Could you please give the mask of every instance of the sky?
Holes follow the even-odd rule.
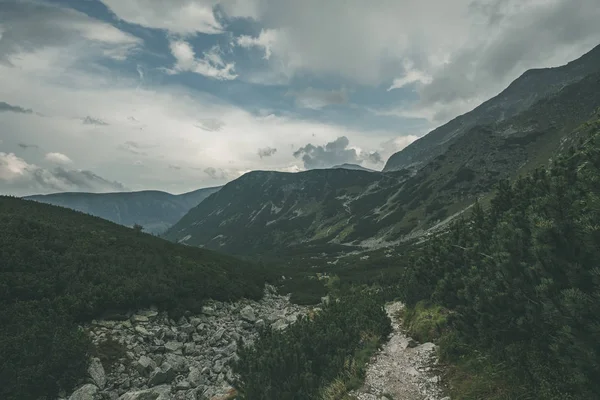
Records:
[[[301,171],[353,162],[379,171],[390,156],[432,129],[473,108],[498,93],[527,69],[562,65],[577,58],[600,43],[598,0],[300,0],[0,0],[0,194],[21,195],[67,191],[101,192],[155,189],[178,193],[226,183],[251,170]]]

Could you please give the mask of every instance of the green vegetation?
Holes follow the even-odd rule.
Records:
[[[261,298],[264,282],[272,280],[262,267],[208,251],[174,244],[140,232],[70,210],[9,197],[0,197],[0,383],[0,398],[10,400],[55,397],[60,388],[70,389],[81,377],[86,367],[87,354],[96,350],[109,361],[116,348],[91,349],[86,336],[77,328],[77,324],[105,314],[154,305],[176,314],[199,310],[204,299],[233,300],[242,297]]]
[[[302,319],[282,332],[269,330],[262,331],[254,347],[243,347],[239,353],[240,359],[234,366],[234,370],[241,375],[236,385],[242,399],[263,400],[278,399],[285,400],[322,398],[326,400],[332,400],[345,393],[349,389],[359,385],[364,374],[366,363],[381,341],[391,333],[391,325],[383,307],[383,302],[375,296],[356,294],[333,302],[315,315],[312,320]]]
[[[412,308],[407,314],[409,327],[415,335],[428,338],[440,335],[442,360],[452,363],[449,379],[453,385],[453,398],[470,399],[540,398],[549,399],[591,399],[600,396],[600,341],[600,223],[600,119],[584,125],[579,144],[560,157],[547,169],[538,169],[510,184],[503,180],[487,211],[476,203],[471,218],[457,221],[448,232],[431,239],[413,253],[397,289]],[[434,304],[442,305],[447,311]]]
[[[430,342],[439,338],[446,331],[447,323],[448,311],[436,304],[430,304],[426,301],[420,301],[413,307],[403,309],[402,315],[403,323],[410,337],[420,342]]]

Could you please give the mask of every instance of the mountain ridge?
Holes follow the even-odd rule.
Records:
[[[418,139],[402,150],[392,155],[388,160],[383,170],[384,172],[408,168],[420,168],[430,160],[443,153],[452,142],[476,125],[495,123],[503,121],[524,111],[541,99],[559,91],[564,87],[586,77],[598,69],[600,62],[600,45],[598,45],[579,58],[561,66],[548,68],[529,69],[522,74],[497,95],[489,99],[470,111],[455,118]]]
[[[43,195],[34,195],[22,197],[25,199],[69,208],[103,218],[122,225],[129,226],[136,224],[142,225],[147,232],[157,234],[163,232],[182,217],[190,209],[202,201],[211,194],[218,191],[221,187],[208,187],[176,195],[158,190],[146,190],[131,192],[94,193],[80,192],[66,192]]]
[[[396,171],[370,172],[339,169],[315,170],[285,175],[269,172],[251,172],[227,184],[222,190],[191,210],[164,235],[170,240],[238,254],[264,254],[275,251],[282,252],[298,246],[325,246],[329,251],[333,246],[366,247],[383,245],[414,237],[458,214],[478,198],[489,196],[498,180],[513,178],[544,164],[567,147],[570,138],[576,135],[578,126],[590,118],[600,103],[600,57],[593,73],[539,99],[532,106],[510,118],[472,126],[446,145],[443,153],[431,158],[424,166]]]

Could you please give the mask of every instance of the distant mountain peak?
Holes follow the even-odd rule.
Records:
[[[377,172],[376,170],[370,169],[362,166],[358,164],[347,163],[343,163],[343,164],[336,165],[330,168],[333,169],[341,169],[356,170],[372,172]]]

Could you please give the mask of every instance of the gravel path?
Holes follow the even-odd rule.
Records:
[[[396,318],[397,312],[404,307],[401,303],[397,302],[386,305],[386,310],[392,321],[393,331],[388,342],[384,346],[372,359],[368,368],[364,386],[360,389],[349,394],[360,400],[450,400],[449,396],[444,398],[442,387],[440,383],[440,377],[435,373],[436,357],[436,346],[432,343],[425,343],[412,348],[408,347],[411,339],[404,334],[401,327],[401,322]]]

